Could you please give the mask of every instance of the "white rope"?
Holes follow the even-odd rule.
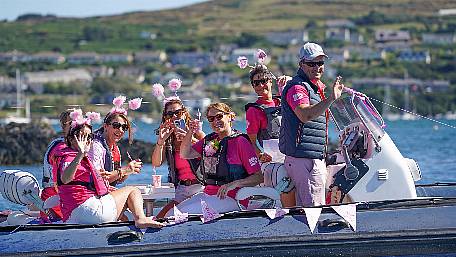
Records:
[[[407,110],[393,105],[382,101],[374,98],[369,97],[369,99],[373,100],[388,106],[391,107],[395,108],[403,112],[408,113],[421,118],[426,119],[439,124],[442,125],[455,129],[456,129],[456,127],[434,119],[427,117],[424,116],[417,113],[412,112]]]

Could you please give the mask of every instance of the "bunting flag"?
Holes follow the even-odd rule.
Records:
[[[289,213],[289,209],[282,209],[278,207],[275,208],[277,209],[265,209],[266,214],[267,214],[270,219],[273,219],[284,216],[284,215]]]
[[[322,210],[322,208],[303,208],[305,213],[308,224],[312,234],[313,234],[315,229],[320,215]]]
[[[213,220],[223,216],[224,215],[219,214],[217,211],[212,208],[203,200],[201,200],[202,214],[202,215],[201,219],[203,223],[206,223]]]
[[[348,222],[355,232],[356,232],[356,204],[350,204],[346,205],[339,205],[331,206],[344,220]]]
[[[188,221],[188,213],[182,213],[175,205],[174,207],[174,222],[175,224],[182,223]]]

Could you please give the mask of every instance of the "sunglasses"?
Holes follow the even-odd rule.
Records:
[[[123,131],[127,131],[129,129],[129,125],[127,124],[122,124],[118,122],[111,122],[113,123],[107,125],[111,125],[114,129],[117,129],[122,128]]]
[[[177,109],[179,110],[165,112],[165,114],[167,117],[171,117],[175,115],[177,116],[181,116],[183,114],[184,110],[182,109]]]
[[[268,79],[263,79],[259,80],[254,80],[253,79],[252,84],[254,87],[265,84],[270,80]]]
[[[322,66],[326,63],[323,61],[320,61],[316,62],[305,62],[303,63],[310,67],[316,67],[318,64],[318,66]]]
[[[216,119],[218,121],[219,121],[223,118],[225,114],[220,113],[218,114],[214,115],[216,116],[207,116],[207,118],[208,122],[212,122]]]

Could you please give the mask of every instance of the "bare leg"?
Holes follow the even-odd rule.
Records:
[[[110,193],[115,200],[118,214],[118,218],[123,214],[125,202],[133,215],[136,227],[140,228],[155,227],[160,227],[164,226],[160,223],[155,221],[150,217],[146,217],[143,208],[143,199],[140,192],[138,188],[130,186],[127,186],[114,191]]]
[[[159,218],[164,218],[167,212],[176,205],[179,203],[173,200],[171,201],[163,207],[159,213],[158,213],[156,217]]]

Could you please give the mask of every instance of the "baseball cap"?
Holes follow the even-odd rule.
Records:
[[[311,61],[317,57],[320,56],[324,56],[328,58],[328,57],[324,52],[321,46],[315,43],[307,42],[300,48],[299,53],[299,60],[303,60]]]

